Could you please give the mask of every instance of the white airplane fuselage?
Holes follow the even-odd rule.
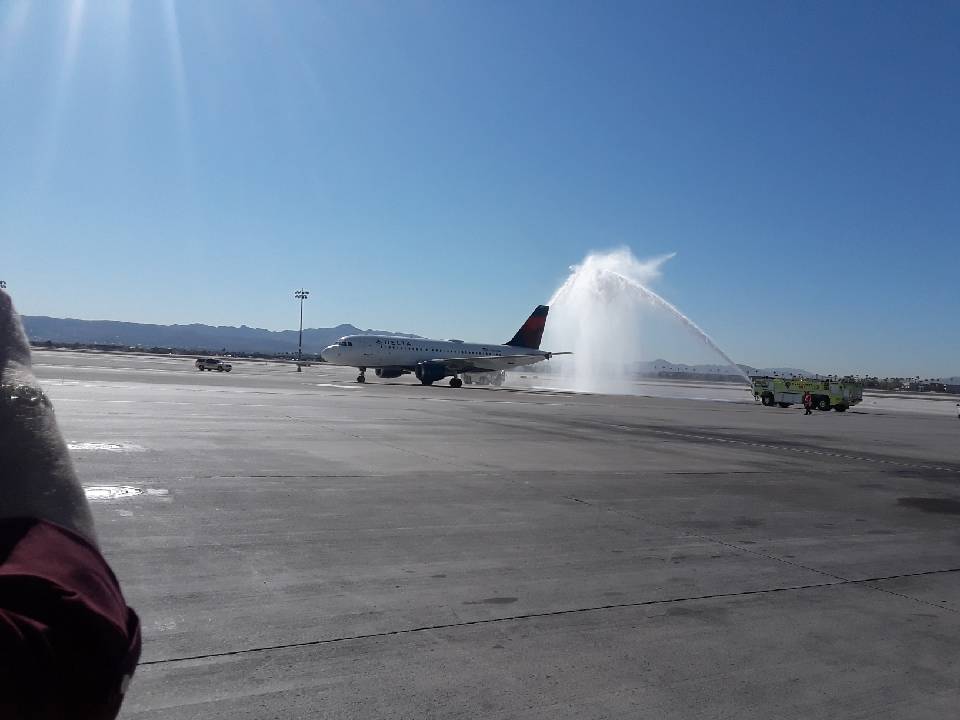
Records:
[[[357,382],[365,382],[365,369],[374,368],[378,377],[395,378],[406,373],[413,373],[425,386],[449,376],[451,387],[462,387],[461,375],[497,373],[501,379],[506,370],[536,363],[558,354],[539,350],[549,306],[538,305],[510,341],[503,344],[466,343],[458,340],[441,340],[425,338],[410,338],[380,335],[348,335],[321,351],[321,358],[329,364],[357,367],[360,371]],[[488,378],[497,376],[483,375]]]
[[[466,343],[461,341],[395,337],[374,335],[354,335],[341,338],[337,343],[321,350],[321,358],[331,364],[362,368],[402,368],[411,372],[419,363],[449,359],[539,355],[545,359],[550,357],[550,353],[536,349],[516,347],[506,345]]]

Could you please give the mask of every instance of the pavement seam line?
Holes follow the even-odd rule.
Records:
[[[784,558],[710,536],[679,530],[682,536],[720,545],[727,548],[784,564],[847,583],[858,582],[869,582],[870,580],[855,580],[823,570]],[[568,500],[633,519],[642,521],[655,526],[674,531],[670,526],[658,523],[640,515],[614,507],[605,508],[585,500],[572,496],[564,496]],[[880,587],[868,586],[873,590],[905,599],[935,608],[956,613],[960,611],[944,605]],[[873,578],[872,581],[877,582],[900,577],[910,577],[943,572],[953,572],[954,569],[931,571],[920,571],[916,573],[877,578]]]
[[[646,517],[629,511],[614,507],[604,507],[573,496],[566,496],[566,498],[575,502],[616,514],[635,520],[639,520],[648,524],[674,532],[679,532],[681,536],[719,545],[740,552],[771,560],[844,582],[850,582],[851,579],[773,555],[749,548],[711,536],[679,529],[651,520]]]
[[[740,544],[729,542],[712,536],[685,531],[681,531],[685,536],[717,544],[744,553],[753,555],[795,567],[827,577],[846,582],[852,581],[849,578],[803,564],[750,548],[744,547]],[[658,524],[644,517],[625,511],[614,510],[630,517],[653,524]],[[669,526],[659,525],[669,530]]]
[[[625,609],[706,600],[746,597],[783,592],[812,590],[862,584],[913,577],[960,572],[960,567],[873,578],[759,589],[727,593],[716,593],[696,596],[600,605],[587,607],[527,613],[512,616],[446,623],[357,635],[297,642],[202,654],[190,656],[145,661],[138,663],[141,667],[199,660],[211,659],[279,650],[316,646],[361,640],[382,638],[474,626],[619,609]],[[940,609],[950,610],[940,606],[934,606]]]
[[[804,454],[815,455],[847,460],[875,463],[888,465],[910,469],[929,470],[953,473],[960,473],[960,469],[953,467],[903,462],[894,460],[841,453],[828,450],[815,450],[807,448],[799,448],[760,442],[715,436],[690,433],[685,433],[649,428],[640,428],[627,425],[608,423],[595,423],[601,426],[636,432],[645,431],[654,434],[682,438],[732,444]]]

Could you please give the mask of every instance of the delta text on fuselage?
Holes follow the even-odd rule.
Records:
[[[341,338],[338,342],[323,349],[321,356],[326,363],[355,367],[361,371],[356,381],[364,383],[366,368],[374,368],[378,377],[393,378],[412,372],[425,386],[447,377],[451,377],[450,385],[457,388],[462,385],[461,374],[500,373],[510,368],[533,364],[549,358],[556,354],[539,349],[549,307],[541,305],[537,307],[513,338],[505,344],[476,344],[455,340],[442,340],[369,335],[354,335]]]

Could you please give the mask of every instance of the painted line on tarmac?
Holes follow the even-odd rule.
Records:
[[[165,489],[149,489],[133,486],[84,486],[84,492],[87,499],[92,502],[97,501],[105,501],[125,499],[130,497],[143,496],[141,495],[164,497],[169,495],[169,491]]]
[[[382,638],[500,623],[622,609],[638,608],[687,602],[757,596],[785,592],[794,592],[848,586],[906,578],[960,572],[960,567],[866,579],[787,586],[723,593],[611,604],[528,613],[496,618],[489,618],[399,629],[380,632],[238,649],[187,656],[144,661],[139,663],[140,667],[181,662],[206,660],[280,650],[326,645],[345,642]],[[939,609],[952,610],[945,607]]]
[[[233,403],[211,403],[180,401],[152,400],[100,400],[92,401],[88,399],[78,398],[56,398],[55,403],[72,402],[79,402],[86,403],[95,402],[101,404],[121,404],[154,405],[189,406],[214,407],[269,407],[265,404]]]
[[[117,453],[143,452],[147,449],[139,445],[132,443],[83,442],[75,442],[67,442],[67,450],[78,451],[101,451]]]
[[[647,432],[654,434],[687,439],[692,439],[782,451],[787,451],[802,454],[822,456],[855,461],[867,462],[911,469],[930,470],[953,473],[960,473],[960,468],[944,466],[904,462],[900,461],[842,453],[826,450],[817,450],[806,448],[801,448],[723,437],[635,427],[625,425],[602,423],[593,423],[596,425],[637,432]]]
[[[111,367],[96,365],[75,365],[67,367],[72,370],[85,370],[111,372],[139,372],[146,371],[161,372],[160,370],[149,368],[117,367]],[[63,370],[64,366],[45,364],[40,364],[34,363],[31,367],[38,368],[58,369]],[[163,370],[162,372],[170,372],[168,370]]]

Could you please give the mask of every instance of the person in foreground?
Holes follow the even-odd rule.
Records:
[[[125,601],[116,578],[99,551],[92,516],[56,422],[52,406],[32,375],[29,346],[9,296],[0,290],[0,718],[14,720],[68,718],[75,720],[115,718],[139,658],[141,644],[139,619]]]

